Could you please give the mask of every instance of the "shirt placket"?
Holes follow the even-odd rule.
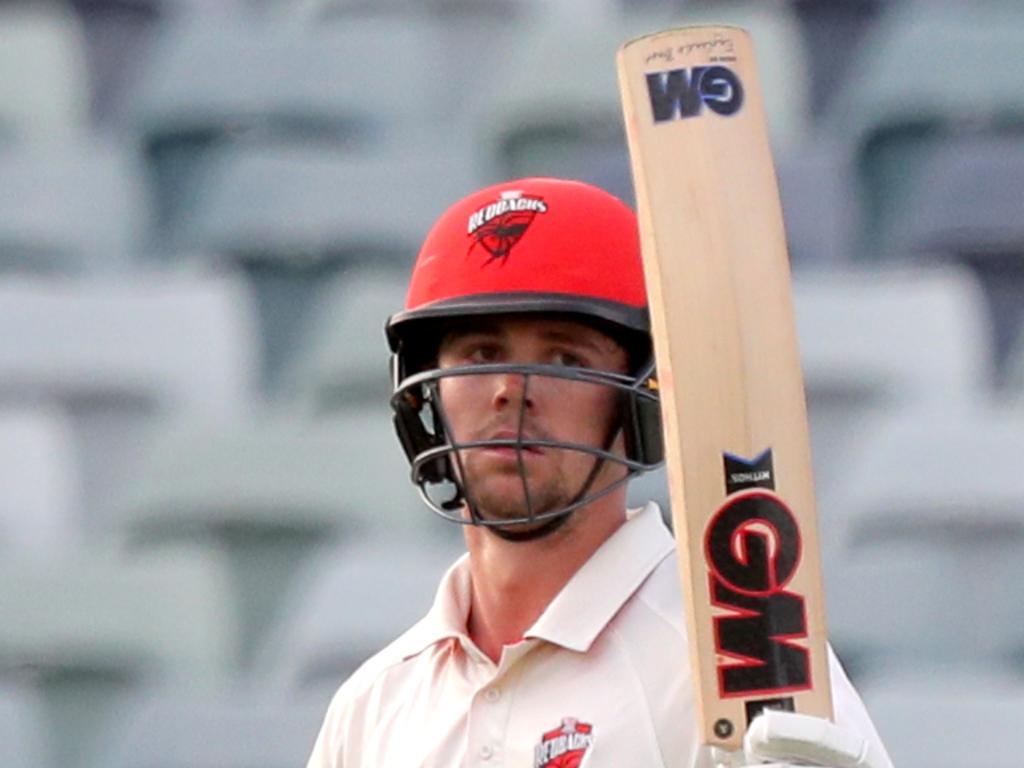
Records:
[[[507,731],[513,701],[514,683],[517,676],[515,666],[538,641],[530,640],[506,648],[497,666],[475,649],[469,653],[479,675],[479,685],[471,700],[468,721],[466,766],[476,768],[496,768],[505,767]]]

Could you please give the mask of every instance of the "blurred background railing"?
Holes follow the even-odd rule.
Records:
[[[715,20],[751,29],[759,55],[788,228],[812,429],[833,643],[862,691],[900,768],[1019,768],[1007,735],[1024,705],[1024,481],[1024,142],[1024,3],[892,0],[762,0],[704,3],[597,0],[9,0],[0,3],[0,710],[0,765],[11,768],[283,768],[304,763],[331,693],[353,668],[425,612],[440,574],[461,549],[458,530],[435,519],[418,501],[390,424],[384,319],[401,305],[407,271],[428,225],[450,202],[484,184],[529,174],[576,176],[632,200],[614,69],[614,50],[630,36],[676,24]],[[667,499],[662,474],[634,482],[632,500]]]

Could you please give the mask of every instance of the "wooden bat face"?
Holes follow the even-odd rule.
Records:
[[[712,746],[737,749],[749,721],[766,706],[832,717],[809,440],[782,216],[751,42],[744,31],[730,27],[691,27],[655,34],[629,42],[619,52],[619,71],[641,232],[662,403],[667,470],[676,534],[703,740]]]

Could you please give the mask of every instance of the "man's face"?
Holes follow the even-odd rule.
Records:
[[[441,398],[454,442],[500,439],[516,440],[521,425],[523,439],[554,440],[621,452],[616,392],[607,386],[548,376],[505,373],[445,377],[441,381]],[[533,365],[540,364],[626,373],[629,365],[626,351],[608,336],[586,325],[571,320],[512,316],[477,320],[445,335],[439,350],[440,368],[500,363]],[[478,447],[459,450],[462,481],[482,518],[494,520],[521,518],[529,514],[521,471],[525,476],[534,515],[567,506],[576,499],[598,461],[594,456],[580,451],[550,447]],[[605,462],[587,493],[595,492],[626,472],[614,462]],[[615,434],[616,441],[610,448],[609,439]]]

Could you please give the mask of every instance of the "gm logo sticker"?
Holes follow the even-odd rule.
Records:
[[[646,80],[655,123],[700,116],[704,106],[722,116],[732,116],[743,106],[744,90],[738,75],[729,68],[721,65],[713,65],[670,70],[646,74]]]

